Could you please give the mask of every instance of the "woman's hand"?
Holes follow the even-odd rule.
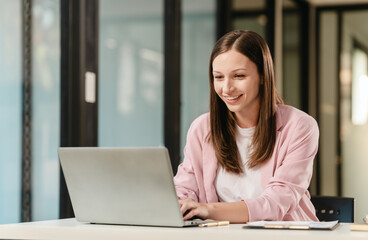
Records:
[[[199,203],[194,201],[191,199],[187,199],[183,200],[179,200],[179,202],[181,210],[184,220],[188,220],[196,216],[196,217],[204,219],[208,219],[209,213],[209,208],[208,204]]]
[[[249,214],[247,205],[244,201],[234,202],[229,202],[207,203],[208,204],[203,203],[199,203],[194,201],[190,199],[186,199],[184,200],[179,200],[181,211],[183,215],[184,220],[188,220],[194,217],[202,218],[202,219],[225,220],[229,221],[232,223],[244,223],[249,221]]]

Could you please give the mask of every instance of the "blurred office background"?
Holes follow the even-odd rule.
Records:
[[[278,89],[287,103],[307,112],[318,121],[320,129],[320,146],[310,190],[313,195],[343,196],[356,198],[356,222],[360,222],[368,210],[368,183],[366,179],[368,162],[368,0],[147,0],[0,0],[0,224],[71,217],[73,214],[58,161],[57,150],[58,146],[168,146],[174,171],[182,159],[187,131],[192,120],[208,110],[208,59],[213,45],[220,36],[232,29],[246,29],[256,31],[267,40],[274,58]]]

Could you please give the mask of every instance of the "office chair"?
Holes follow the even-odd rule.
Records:
[[[321,221],[330,221],[339,220],[339,222],[354,222],[354,198],[343,197],[323,196],[311,196],[311,200],[316,210],[316,214],[317,218]]]

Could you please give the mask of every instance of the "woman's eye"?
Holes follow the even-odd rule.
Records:
[[[214,76],[215,79],[219,79],[217,80],[224,78],[221,76]]]
[[[242,74],[238,74],[234,76],[237,78],[244,78],[246,76]]]

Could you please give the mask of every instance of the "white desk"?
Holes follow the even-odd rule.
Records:
[[[92,240],[97,239],[111,240],[109,239],[141,239],[160,240],[164,239],[183,240],[195,240],[197,239],[204,240],[208,239],[213,240],[256,240],[260,239],[273,240],[286,240],[290,239],[295,240],[312,240],[344,239],[348,240],[361,239],[368,240],[368,232],[364,232],[350,231],[349,224],[340,224],[334,231],[320,230],[271,230],[249,229],[242,229],[243,224],[232,224],[228,226],[201,228],[197,227],[183,228],[148,227],[132,226],[110,225],[82,224],[73,219],[58,220],[13,224],[0,225],[0,239],[45,239],[54,240],[61,239],[66,240],[79,239],[77,240],[86,239]]]

